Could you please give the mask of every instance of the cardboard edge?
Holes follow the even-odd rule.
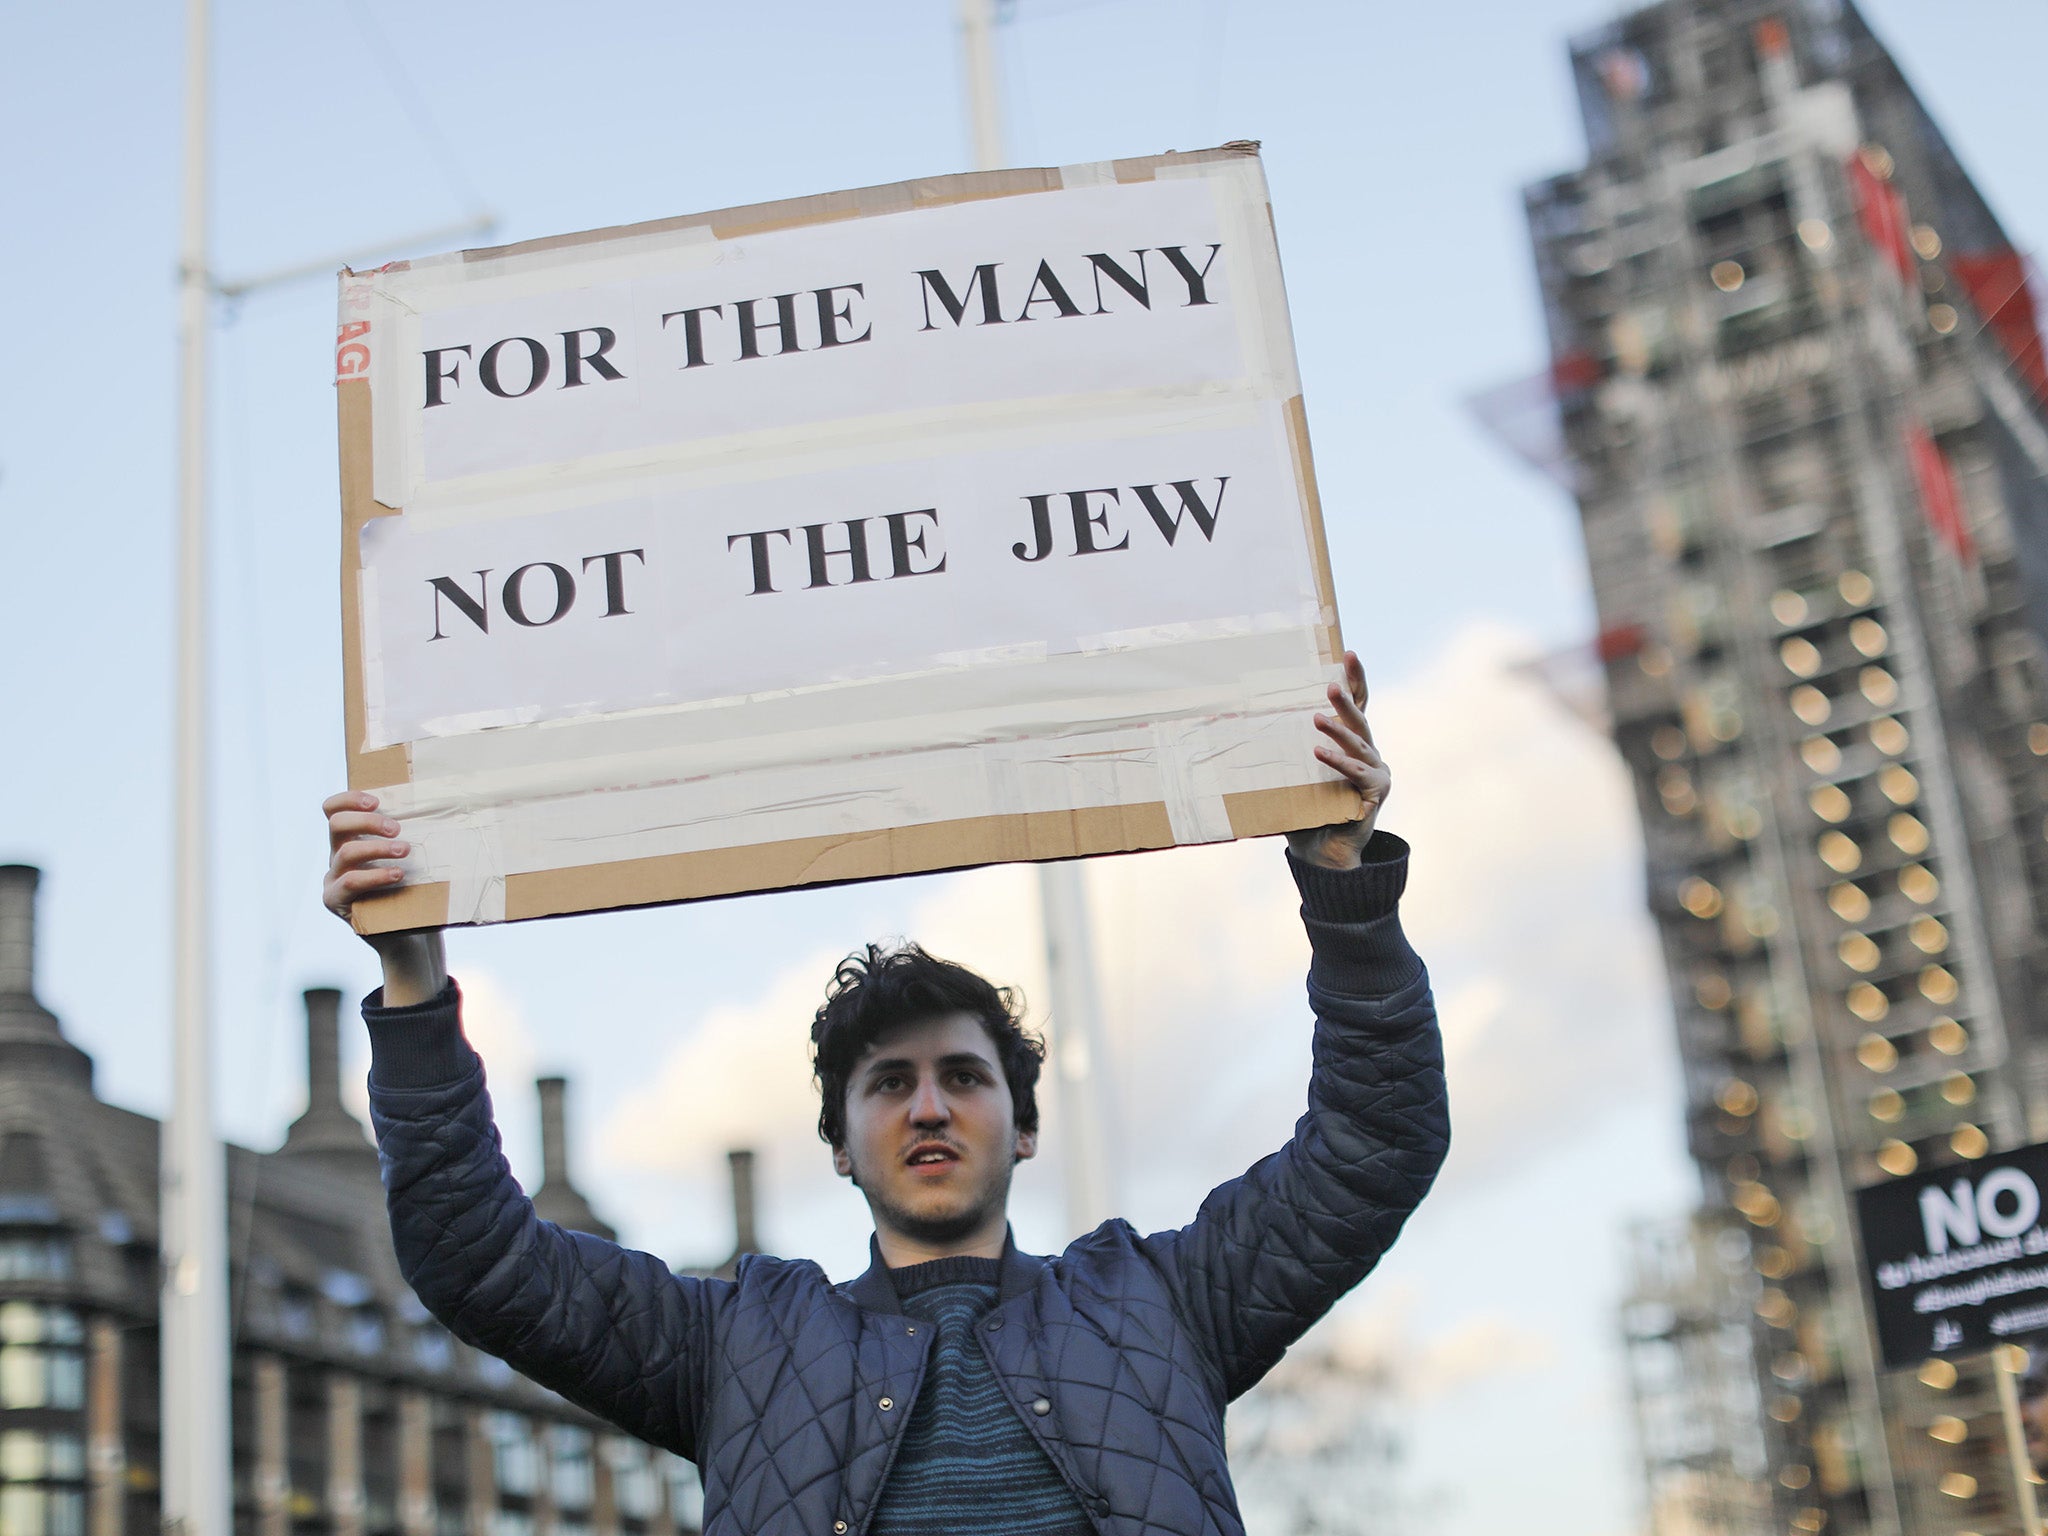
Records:
[[[1304,396],[1296,393],[1284,406],[1287,435],[1297,480],[1319,604],[1331,620],[1319,630],[1324,662],[1336,662],[1344,653],[1326,532],[1307,425]]]
[[[361,567],[361,531],[374,518],[401,515],[399,511],[376,501],[372,492],[372,386],[366,377],[337,380],[337,419],[342,519],[340,574],[346,775],[350,789],[370,789],[411,782],[411,751],[405,743],[369,752],[361,749],[367,732],[362,668],[362,621],[360,585],[356,577]]]
[[[1175,847],[1164,804],[1154,803],[1011,815],[570,867],[506,878],[506,921],[1017,862],[1034,862]],[[548,252],[609,240],[704,228],[719,238],[1063,188],[1060,168],[1039,167],[925,178],[464,251],[466,263]],[[366,722],[361,671],[360,533],[372,518],[403,514],[373,498],[371,385],[365,378],[337,382],[343,514],[342,588],[346,746],[350,787],[366,790],[411,782],[410,746],[361,751]],[[1255,837],[1354,819],[1363,807],[1354,790],[1335,781],[1224,796],[1233,838]],[[1302,400],[1298,393],[1285,406],[1288,437],[1309,537],[1319,600],[1333,620],[1320,631],[1326,662],[1341,654],[1334,591]],[[350,924],[360,935],[449,926],[449,886],[444,881],[365,899],[355,905]],[[1219,147],[1110,161],[1119,184],[1153,180],[1162,167],[1257,158],[1257,141],[1234,141]]]
[[[1005,815],[584,865],[506,877],[506,922],[947,871],[991,864],[1038,862],[1176,847],[1163,803],[1151,803]],[[1233,838],[1243,839],[1353,820],[1363,805],[1349,785],[1334,781],[1224,795]],[[362,935],[449,925],[446,882],[365,898],[354,905],[351,925]]]
[[[1064,184],[1060,167],[1021,167],[934,176],[602,228],[459,252],[465,264],[550,253],[611,240],[653,236],[703,228],[720,240],[795,227],[987,199],[1060,190]],[[1241,140],[1210,148],[1109,161],[1119,183],[1153,180],[1160,167],[1258,157],[1258,141]]]
[[[349,921],[353,930],[362,937],[382,933],[442,928],[448,925],[449,886],[447,882],[438,882],[361,898],[352,904]]]

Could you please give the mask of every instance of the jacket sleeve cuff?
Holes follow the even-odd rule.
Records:
[[[469,1076],[479,1061],[462,1032],[460,1016],[461,994],[452,977],[436,996],[424,1002],[401,1007],[386,1007],[381,986],[363,999],[362,1012],[370,1036],[372,1057],[369,1079],[374,1087],[390,1090],[420,1089],[449,1085]]]
[[[1302,899],[1304,917],[1313,921],[1362,922],[1393,914],[1404,889],[1410,849],[1403,839],[1387,831],[1375,831],[1362,853],[1362,862],[1356,869],[1336,870],[1305,862],[1288,850],[1288,864]]]
[[[1422,975],[1425,968],[1402,932],[1397,907],[1405,885],[1409,848],[1403,839],[1379,830],[1363,851],[1363,862],[1356,869],[1334,870],[1305,863],[1289,853],[1289,866],[1302,896],[1302,917],[1313,952],[1311,987],[1338,996],[1367,1000],[1389,996]]]

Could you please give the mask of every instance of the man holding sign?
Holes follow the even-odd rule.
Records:
[[[848,958],[812,1030],[834,1168],[863,1191],[875,1223],[872,1268],[852,1283],[834,1286],[814,1263],[750,1256],[730,1282],[674,1276],[661,1260],[539,1221],[499,1152],[481,1065],[460,1033],[460,994],[444,970],[440,932],[370,933],[385,979],[363,1008],[372,1038],[371,1098],[400,1263],[420,1298],[454,1333],[629,1432],[695,1462],[703,1475],[706,1536],[961,1536],[968,1532],[1241,1533],[1225,1455],[1224,1409],[1376,1264],[1432,1181],[1447,1146],[1441,1053],[1426,974],[1398,927],[1407,846],[1373,826],[1391,781],[1364,719],[1365,687],[1356,657],[1345,654],[1346,687],[1331,685],[1314,755],[1362,797],[1360,820],[1289,835],[1289,857],[1314,955],[1308,989],[1318,1019],[1308,1109],[1287,1146],[1213,1192],[1189,1226],[1144,1237],[1112,1220],[1050,1259],[1024,1255],[1010,1243],[1005,1209],[1013,1166],[1036,1151],[1038,1044],[1020,1031],[1005,993],[916,949]],[[373,796],[356,791],[326,802],[332,857],[323,897],[336,914],[401,885],[408,848]]]

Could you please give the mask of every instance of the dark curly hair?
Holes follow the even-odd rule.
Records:
[[[1045,1055],[1044,1041],[1023,1027],[1024,1000],[1016,988],[999,988],[963,966],[931,956],[915,943],[886,947],[872,943],[839,962],[811,1029],[814,1073],[821,1096],[819,1135],[836,1150],[845,1146],[845,1095],[855,1065],[877,1038],[893,1026],[957,1012],[968,1012],[981,1022],[995,1046],[1012,1099],[1015,1125],[1020,1132],[1036,1131],[1040,1119],[1034,1091]]]

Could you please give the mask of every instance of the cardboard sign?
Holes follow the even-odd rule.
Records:
[[[1268,200],[1254,145],[1136,161],[951,176],[342,273],[338,348],[348,748],[351,786],[374,790],[414,843],[406,890],[356,906],[360,930],[486,922],[1018,859],[1046,859],[1255,835],[1350,818],[1357,797],[1314,759],[1310,721],[1341,652]]]
[[[2033,1145],[1858,1190],[1856,1198],[1870,1288],[1884,1363],[1893,1368],[1915,1365],[1929,1355],[1973,1353],[2003,1342],[2048,1332],[2048,1214],[2042,1199],[2048,1188],[2048,1146]]]

